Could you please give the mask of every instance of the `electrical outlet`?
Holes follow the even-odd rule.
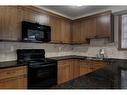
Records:
[[[11,46],[10,49],[10,51],[14,51],[14,46]]]
[[[62,51],[62,47],[59,47],[59,51]]]

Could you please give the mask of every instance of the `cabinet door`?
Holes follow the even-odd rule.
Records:
[[[58,61],[58,84],[60,84],[68,81],[73,79],[73,60],[69,59],[71,60],[64,60]]]
[[[57,62],[59,63],[58,66],[58,84],[63,83],[69,80],[70,78],[70,64],[69,64],[64,61],[59,61],[61,62]]]
[[[77,22],[73,22],[72,25],[72,33],[73,31],[72,36],[72,43],[82,43],[81,38],[81,22],[79,21],[75,21]]]
[[[93,61],[88,62],[92,65],[91,66],[92,71],[94,71],[101,68],[105,67],[107,64],[108,63],[104,62]]]
[[[23,15],[22,20],[31,22],[36,23],[38,23],[44,25],[49,25],[49,16],[45,14],[41,13],[31,9],[26,8],[22,8],[22,15],[23,13],[22,17]]]
[[[87,40],[86,40],[88,37],[88,33],[87,28],[88,30],[87,25],[88,27],[87,22],[88,21],[84,20],[82,21],[81,22],[81,37],[80,35],[81,39],[82,44],[83,43],[87,43]]]
[[[16,77],[2,80],[0,80],[0,89],[26,89],[27,87],[27,78],[23,76],[19,76],[21,77]]]
[[[80,76],[80,63],[78,59],[73,59],[73,78],[76,78]]]
[[[96,18],[92,18],[85,20],[86,26],[87,37],[85,38],[92,38],[96,36]]]
[[[21,24],[20,20],[21,22],[20,16],[20,12],[18,12],[18,7],[10,7],[12,6],[8,7],[10,6],[3,7],[5,6],[1,6],[0,9],[0,39],[3,40],[20,40],[21,38],[20,33],[21,31],[20,28],[21,30],[20,26],[21,25],[20,22]]]
[[[111,13],[106,13],[108,14],[103,14],[97,17],[97,36],[100,37],[111,37]]]
[[[92,71],[90,68],[90,66],[88,62],[83,60],[80,60],[80,76],[84,75]]]
[[[61,36],[62,38],[61,31],[61,19],[60,19],[56,17],[51,16],[50,19],[51,33],[51,42],[60,43],[61,43]]]
[[[71,24],[69,20],[64,19],[51,16],[50,19],[51,33],[51,41],[57,43],[70,43],[71,41],[71,30],[70,32],[71,25],[69,24]]]
[[[71,27],[71,22],[68,20],[64,20],[63,18],[62,23],[62,27],[61,34],[62,40],[61,38],[62,43],[71,43],[71,29],[70,31]]]

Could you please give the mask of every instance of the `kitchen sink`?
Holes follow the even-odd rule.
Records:
[[[87,57],[86,59],[91,60],[104,60],[101,58],[91,57]]]

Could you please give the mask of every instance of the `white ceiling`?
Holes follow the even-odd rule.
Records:
[[[114,9],[117,10],[122,9],[126,7],[127,9],[127,6],[55,6],[57,5],[53,6],[54,5],[50,6],[46,5],[48,6],[37,6],[40,8],[44,9],[44,10],[52,12],[60,15],[71,19],[75,19],[86,16],[89,14],[93,14],[99,12],[108,10],[112,9],[110,10]]]

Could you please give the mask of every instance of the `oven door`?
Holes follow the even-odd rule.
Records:
[[[33,66],[29,66],[28,69],[28,88],[35,89],[48,88],[52,86],[57,84],[57,65],[54,63],[50,64],[43,65]]]

